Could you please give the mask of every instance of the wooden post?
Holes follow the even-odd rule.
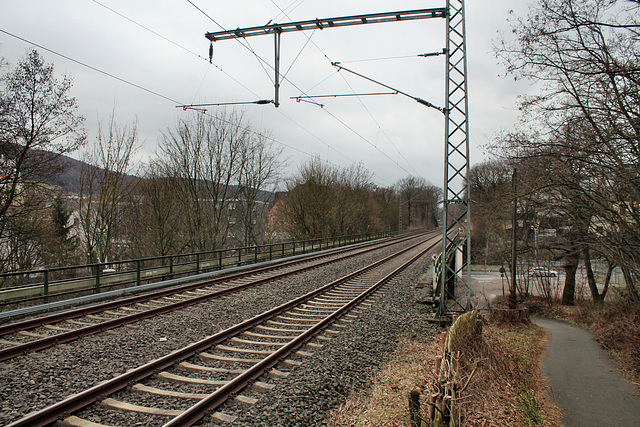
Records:
[[[421,423],[420,402],[420,394],[417,390],[410,391],[409,399],[409,403],[410,423],[411,427],[420,427]]]

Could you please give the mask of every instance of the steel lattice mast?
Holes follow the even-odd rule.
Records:
[[[459,309],[466,310],[470,305],[470,237],[471,225],[469,183],[468,176],[470,167],[469,148],[469,130],[467,84],[466,30],[464,0],[447,0],[447,13],[446,79],[444,176],[443,193],[443,232],[442,267],[440,273],[440,302],[437,313],[442,316],[450,310],[446,305],[446,300],[454,300]],[[456,281],[464,283],[464,295],[456,299],[454,289]],[[466,298],[465,306],[459,302]]]
[[[205,37],[212,42],[224,40],[266,35],[274,35],[275,107],[279,106],[280,71],[279,73],[281,33],[368,24],[438,18],[446,18],[446,47],[445,106],[442,110],[445,117],[445,141],[443,197],[443,246],[441,259],[439,316],[445,315],[457,305],[462,311],[470,308],[470,235],[471,223],[468,173],[470,168],[467,81],[466,33],[464,0],[447,0],[446,8],[437,8],[369,14],[311,20],[210,32],[206,33]],[[464,285],[464,294],[457,299],[452,291],[447,290],[447,283],[455,284],[456,280]],[[446,300],[453,300],[455,304],[447,306]],[[460,303],[466,298],[465,305]]]

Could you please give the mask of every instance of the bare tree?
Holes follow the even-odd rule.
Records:
[[[172,192],[180,200],[188,249],[194,251],[209,250],[223,247],[232,233],[239,228],[239,240],[243,242],[257,242],[259,233],[255,227],[259,194],[277,178],[280,169],[279,150],[274,149],[268,138],[252,130],[240,112],[222,112],[215,116],[197,115],[179,121],[174,130],[169,130],[164,134],[160,143],[161,154],[158,160],[166,177],[171,178]]]
[[[373,175],[360,162],[354,164],[349,167],[336,172],[336,181],[334,189],[334,196],[332,212],[333,219],[330,233],[334,236],[341,235],[349,235],[373,231],[375,212],[370,210],[369,200],[374,190],[373,180]]]
[[[596,248],[609,259],[615,259],[624,270],[630,299],[638,299],[635,281],[640,269],[640,238],[632,230],[640,229],[640,211],[636,202],[640,197],[640,107],[639,18],[640,2],[634,1],[586,0],[538,0],[530,9],[527,19],[516,19],[513,26],[516,39],[514,43],[503,42],[497,48],[498,56],[504,60],[508,71],[518,77],[541,82],[541,93],[525,98],[522,106],[528,118],[527,126],[535,131],[527,137],[529,153],[536,152],[556,167],[552,172],[558,179],[553,180],[554,191],[577,208],[571,211],[573,227],[569,241],[576,242],[567,271],[571,273],[576,256],[589,253],[584,247]]]
[[[0,108],[0,238],[2,242],[0,265],[2,269],[18,267],[15,263],[6,264],[19,240],[13,233],[20,229],[22,234],[27,230],[24,226],[30,219],[47,214],[40,211],[48,204],[34,203],[42,195],[49,193],[49,187],[43,183],[59,171],[58,159],[61,154],[73,152],[85,143],[85,135],[82,125],[84,120],[77,112],[77,100],[70,96],[71,79],[65,75],[61,81],[56,79],[53,65],[45,63],[37,51],[31,49],[25,59],[19,62],[15,68],[1,77]],[[21,262],[19,266],[23,268],[34,266]]]
[[[509,222],[510,215],[509,208],[513,200],[510,182],[512,168],[506,160],[491,160],[474,165],[470,170],[469,175],[470,189],[474,201],[471,232],[472,242],[472,255],[474,263],[488,263],[498,263],[502,265],[509,265],[510,253],[510,245],[506,227]]]
[[[400,199],[400,208],[403,215],[403,222],[409,228],[422,226],[425,227],[437,227],[439,222],[438,217],[439,210],[438,203],[441,199],[442,192],[440,188],[429,183],[425,178],[416,176],[410,176],[399,180],[396,186]]]
[[[79,204],[79,213],[81,225],[83,245],[90,262],[104,263],[118,255],[124,247],[123,236],[119,227],[122,221],[127,197],[136,183],[130,176],[134,166],[132,156],[137,148],[137,122],[121,126],[115,122],[115,112],[113,112],[106,129],[100,124],[97,137],[91,151],[86,158],[87,165],[83,168],[81,175],[81,190]]]
[[[131,240],[135,257],[164,256],[182,252],[187,246],[183,221],[183,207],[173,190],[176,186],[173,178],[166,176],[157,163],[151,163],[127,201],[127,236]]]
[[[287,193],[280,202],[279,211],[288,232],[296,238],[318,238],[390,230],[391,224],[383,218],[388,217],[389,205],[393,193],[381,191],[374,186],[371,173],[364,168],[362,164],[355,164],[347,168],[341,169],[328,164],[317,157],[299,167],[298,173],[287,182]],[[398,213],[392,208],[393,213]]]
[[[298,174],[287,182],[287,195],[282,201],[282,213],[285,218],[284,222],[288,228],[288,232],[295,238],[302,239],[326,237],[330,236],[331,230],[331,209],[333,205],[334,188],[336,181],[336,171],[317,157],[298,167]]]
[[[282,149],[276,148],[268,136],[256,133],[247,138],[241,152],[240,166],[237,178],[238,198],[235,204],[235,218],[238,223],[236,229],[236,239],[245,246],[256,245],[264,242],[268,214],[271,202],[265,198],[267,193],[275,190],[284,165],[281,159]]]

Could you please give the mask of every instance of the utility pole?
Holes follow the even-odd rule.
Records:
[[[510,309],[515,309],[517,305],[516,289],[517,269],[517,198],[517,168],[514,168],[512,179],[513,202],[512,221],[512,233],[511,276],[510,291],[508,301],[508,305]]]

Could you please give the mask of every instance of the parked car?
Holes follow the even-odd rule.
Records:
[[[558,277],[558,272],[554,270],[551,270],[545,267],[535,267],[530,269],[528,273],[529,277]]]

